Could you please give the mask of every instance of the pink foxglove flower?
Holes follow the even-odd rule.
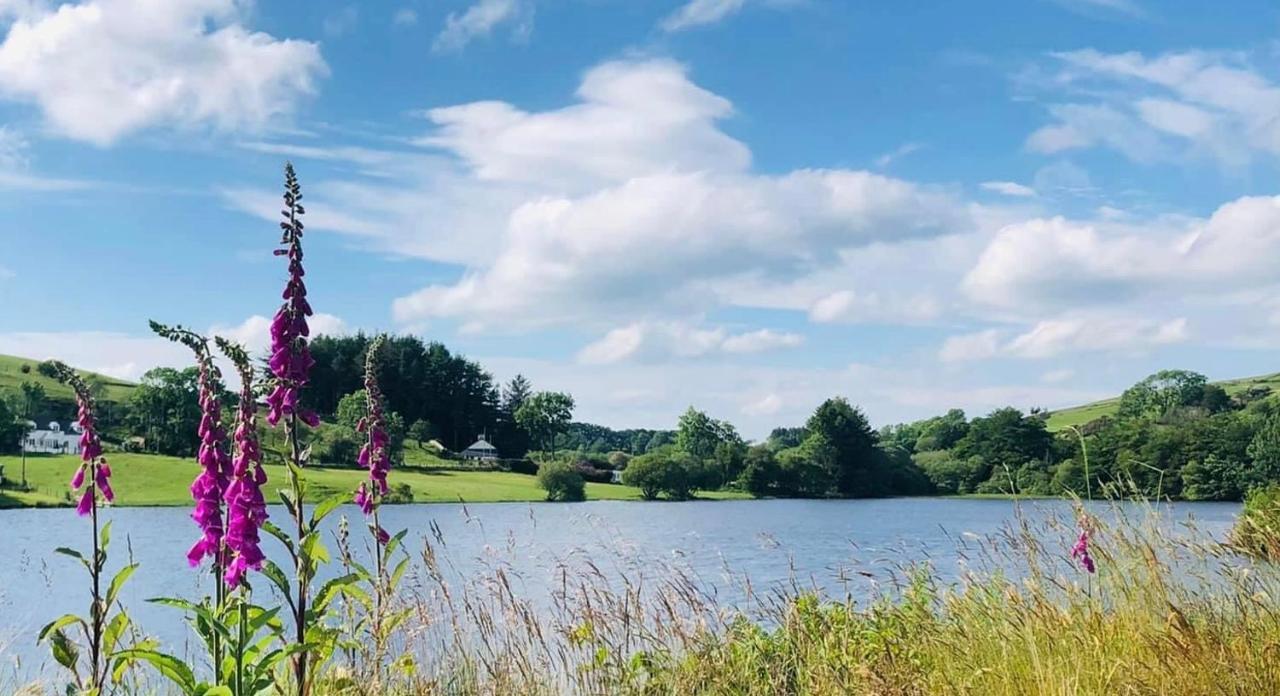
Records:
[[[221,422],[222,375],[213,360],[207,338],[180,327],[169,327],[153,321],[149,326],[160,336],[186,345],[194,351],[198,372],[198,399],[201,415],[197,433],[199,438],[197,461],[202,469],[189,488],[195,505],[191,516],[202,534],[187,553],[189,565],[196,567],[206,558],[213,558],[220,569],[226,563],[226,553],[224,547],[223,500],[229,481],[231,462],[227,451],[226,434]]]
[[[220,348],[235,364],[241,380],[241,389],[233,438],[235,450],[232,462],[230,482],[225,493],[228,515],[225,544],[231,556],[224,578],[228,586],[234,587],[240,584],[249,570],[260,570],[265,559],[260,547],[259,530],[269,517],[261,487],[268,481],[262,465],[262,452],[257,438],[256,419],[257,404],[253,390],[254,369],[248,355],[240,346],[219,337],[217,341]]]
[[[385,337],[377,336],[367,346],[364,384],[366,395],[366,415],[357,424],[357,431],[366,434],[367,438],[359,453],[357,463],[369,471],[369,481],[361,484],[355,495],[355,501],[366,515],[372,514],[388,491],[387,477],[391,467],[390,440],[386,428],[383,397],[377,378],[377,373],[381,352],[385,344]],[[379,527],[376,532],[379,543],[386,544],[390,536]]]
[[[87,516],[94,512],[100,495],[108,503],[114,501],[114,493],[110,483],[111,470],[102,452],[101,442],[97,433],[94,412],[94,402],[87,385],[74,370],[61,362],[53,361],[54,372],[59,380],[73,389],[77,404],[77,422],[81,430],[79,444],[82,463],[77,469],[70,482],[72,490],[79,490],[80,496],[77,506],[77,513],[81,516]]]
[[[1087,529],[1082,529],[1076,542],[1071,549],[1071,557],[1075,560],[1089,573],[1095,573],[1096,567],[1089,551],[1089,535]]]
[[[286,180],[284,198],[289,214],[289,219],[280,223],[282,229],[281,248],[275,251],[276,255],[287,257],[289,278],[282,294],[283,302],[273,319],[270,329],[271,345],[268,366],[274,377],[274,386],[267,398],[268,412],[267,421],[274,426],[282,419],[295,416],[312,427],[319,425],[319,418],[313,411],[300,407],[300,390],[306,385],[310,370],[314,364],[307,342],[309,335],[308,317],[313,313],[308,300],[304,277],[302,239],[304,226],[299,218],[305,212],[300,202],[302,195],[293,168],[290,163],[286,168]]]

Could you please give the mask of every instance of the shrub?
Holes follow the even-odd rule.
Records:
[[[1231,535],[1231,543],[1246,555],[1280,562],[1280,483],[1271,485],[1251,490],[1245,499],[1243,510],[1237,520]]]
[[[622,451],[613,451],[608,456],[608,464],[611,469],[616,470],[622,470],[626,468],[632,456]]]
[[[20,372],[23,374],[30,374],[31,370],[31,366],[25,363],[20,366]]]
[[[398,483],[390,486],[389,491],[383,498],[383,503],[396,504],[401,504],[412,503],[414,500],[414,495],[411,487],[406,483]]]
[[[585,500],[585,482],[582,476],[575,467],[561,461],[549,461],[542,464],[538,470],[537,477],[539,486],[547,492],[547,501],[580,501]]]
[[[691,497],[699,471],[699,464],[697,460],[686,453],[669,450],[662,450],[637,457],[630,461],[623,473],[623,483],[640,489],[642,498],[653,501],[660,493],[673,500],[685,500]]]

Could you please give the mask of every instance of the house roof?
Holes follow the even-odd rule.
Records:
[[[477,450],[486,451],[496,451],[497,448],[482,438],[478,440],[464,450],[467,451],[473,451]]]

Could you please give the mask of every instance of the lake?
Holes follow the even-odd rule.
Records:
[[[1022,515],[1033,521],[1060,519],[1068,523],[1057,529],[1065,558],[1072,504],[1058,500],[1025,501],[929,498],[876,500],[801,500],[653,502],[647,503],[606,501],[569,504],[446,504],[386,506],[381,513],[386,529],[409,529],[408,547],[415,557],[437,527],[450,572],[460,580],[502,569],[513,579],[515,594],[535,599],[552,591],[564,568],[579,569],[593,563],[603,574],[656,577],[679,569],[720,603],[730,605],[742,598],[745,581],[758,591],[791,582],[837,594],[866,592],[891,581],[909,564],[927,561],[940,577],[951,580],[980,560],[982,540],[997,535]],[[88,601],[83,571],[77,562],[52,552],[58,545],[87,550],[89,524],[69,509],[0,510],[0,651],[5,675],[30,675],[45,658],[45,647],[35,648],[35,634],[45,623],[66,612],[85,613]],[[113,521],[110,573],[132,556],[141,566],[122,597],[134,617],[170,651],[184,653],[190,640],[176,610],[145,604],[145,598],[168,595],[195,598],[211,592],[209,574],[188,568],[184,554],[197,534],[187,508],[125,508],[105,510],[103,517]],[[1194,520],[1198,529],[1223,540],[1241,506],[1236,503],[1173,503],[1156,506],[1172,534],[1186,520]],[[362,549],[365,536],[357,507],[347,507],[328,518],[331,532],[340,516],[346,514]],[[1092,509],[1100,515],[1144,514],[1137,504],[1098,504]],[[263,548],[279,562],[278,542],[267,537]],[[283,526],[285,511],[277,506],[270,513]]]

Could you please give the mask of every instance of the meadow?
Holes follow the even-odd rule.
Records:
[[[502,471],[464,471],[411,465],[395,470],[391,476],[391,483],[409,485],[415,503],[450,502],[529,502],[545,500],[546,495],[533,476]],[[199,470],[194,460],[148,454],[112,453],[108,455],[111,465],[118,506],[191,506],[190,484]],[[27,479],[31,490],[0,489],[0,507],[73,506],[67,483],[80,463],[78,456],[27,455]],[[367,471],[355,468],[308,467],[308,499],[314,503],[344,491],[352,491],[367,478]],[[640,490],[628,486],[587,482],[587,500],[640,500]],[[0,463],[8,482],[20,480],[21,458],[17,456],[1,456]],[[285,466],[269,463],[265,467],[270,481],[285,481]],[[733,492],[714,491],[698,494],[703,499],[747,497]],[[444,461],[406,452],[407,460],[439,463]]]

